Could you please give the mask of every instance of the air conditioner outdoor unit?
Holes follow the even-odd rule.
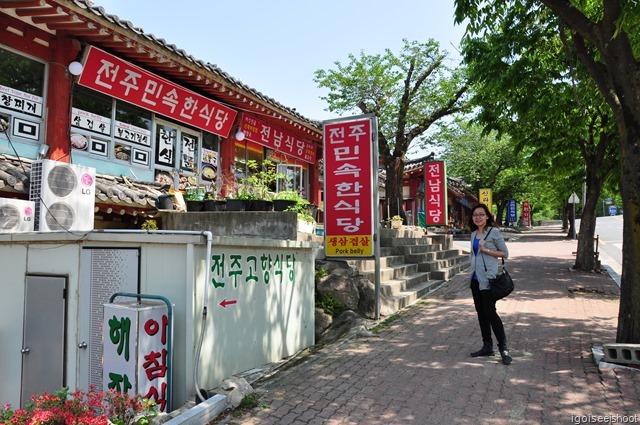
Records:
[[[48,160],[42,160],[33,162],[31,173],[30,200],[35,202],[36,210],[36,229],[43,231],[65,230],[74,231],[87,231],[93,229],[94,221],[95,187],[95,168],[88,167]]]
[[[7,233],[30,232],[34,232],[35,212],[35,203],[30,201],[5,198],[0,198],[0,233]]]

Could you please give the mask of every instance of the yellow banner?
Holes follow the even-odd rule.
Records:
[[[479,190],[479,202],[486,205],[489,209],[491,212],[492,208],[492,190],[488,188],[484,188]]]
[[[373,240],[371,236],[367,235],[325,235],[325,250],[326,256],[337,256],[360,257],[368,257],[373,256]]]

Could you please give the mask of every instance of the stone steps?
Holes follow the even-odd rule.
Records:
[[[404,227],[400,229],[381,229],[380,272],[380,312],[384,317],[408,306],[437,288],[458,273],[469,267],[468,255],[457,249],[453,249],[453,235],[425,235],[423,229],[410,227]],[[375,283],[375,261],[372,259],[348,261],[350,265],[358,270],[360,274]]]

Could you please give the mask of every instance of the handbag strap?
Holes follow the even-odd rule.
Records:
[[[487,272],[486,263],[482,252],[480,252],[481,254],[481,258],[482,258],[485,271],[486,272]],[[486,240],[493,227],[491,227],[483,239]],[[503,270],[505,266],[505,262],[504,257],[501,257]]]

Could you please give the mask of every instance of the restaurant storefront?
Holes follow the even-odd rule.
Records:
[[[106,182],[149,183],[150,198],[171,188],[182,192],[189,186],[200,186],[220,197],[233,196],[238,180],[248,174],[247,164],[250,159],[260,164],[267,159],[276,164],[280,172],[288,176],[275,190],[297,190],[313,204],[321,205],[321,186],[317,159],[321,152],[321,126],[226,74],[213,65],[197,60],[174,46],[132,27],[84,1],[48,1],[41,2],[3,2],[0,6],[2,29],[0,36],[0,117],[4,124],[0,136],[0,154],[26,160],[51,159],[95,168],[97,176],[107,176]],[[27,199],[28,189],[0,188],[0,196]],[[134,211],[123,207],[124,215],[150,214],[155,205]],[[109,201],[96,198],[98,215],[110,209]]]

